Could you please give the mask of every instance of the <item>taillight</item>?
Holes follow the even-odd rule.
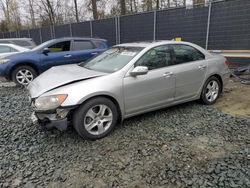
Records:
[[[224,63],[225,65],[229,66],[230,64],[230,62],[226,59]]]

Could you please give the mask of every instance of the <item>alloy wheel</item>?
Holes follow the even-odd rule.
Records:
[[[100,135],[104,133],[108,130],[112,123],[113,119],[113,114],[111,110],[108,106],[101,104],[102,105],[97,105],[93,107],[90,108],[87,112],[84,118],[84,125],[87,131],[91,134],[96,135]]]
[[[212,102],[216,100],[219,94],[219,84],[216,82],[218,81],[212,80],[207,84],[206,90],[206,94],[205,92],[206,99],[210,102]]]
[[[28,85],[32,80],[33,82],[34,76],[31,71],[30,71],[26,69],[20,69],[16,74],[16,78],[17,82],[21,84],[22,85]]]

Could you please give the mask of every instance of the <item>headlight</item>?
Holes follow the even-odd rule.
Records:
[[[36,110],[40,110],[43,111],[56,109],[58,107],[64,102],[68,95],[66,94],[62,94],[58,95],[55,95],[43,97],[37,98],[35,101],[35,106]]]
[[[0,59],[0,64],[5,64],[10,62],[10,60],[8,59]]]

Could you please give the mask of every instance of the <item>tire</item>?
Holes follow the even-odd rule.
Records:
[[[17,85],[22,86],[26,86],[37,77],[37,73],[32,67],[25,65],[24,66],[20,66],[16,68],[12,71],[11,77],[12,81],[14,81]]]
[[[205,83],[202,90],[201,97],[201,101],[203,104],[210,105],[214,104],[219,97],[220,94],[222,90],[222,85],[220,81],[217,77],[213,76],[209,78],[208,79]]]
[[[91,99],[83,104],[74,112],[73,117],[73,125],[77,133],[83,138],[87,140],[95,140],[100,139],[108,135],[114,128],[117,122],[118,118],[118,113],[117,108],[114,103],[110,100],[104,97],[99,97]]]

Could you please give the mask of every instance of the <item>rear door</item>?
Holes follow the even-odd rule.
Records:
[[[53,66],[63,65],[67,64],[71,64],[74,63],[71,48],[72,50],[72,44],[71,46],[72,41],[70,40],[64,40],[66,41],[61,41],[48,46],[49,51],[50,52],[46,54],[42,53],[41,56],[41,62],[43,69],[44,70],[45,70]]]
[[[197,96],[199,93],[200,89],[203,85],[206,74],[207,66],[207,62],[205,59],[205,55],[197,49],[189,45],[183,44],[171,44],[173,45],[169,45],[173,48],[174,52],[174,58],[173,62],[174,72],[176,79],[176,87],[175,100],[179,100],[188,99]]]
[[[72,56],[73,54],[74,63],[78,63],[83,62],[96,55],[103,51],[102,49],[97,49],[97,48],[94,43],[93,44],[91,40],[74,40],[73,45],[72,44],[73,48]]]

